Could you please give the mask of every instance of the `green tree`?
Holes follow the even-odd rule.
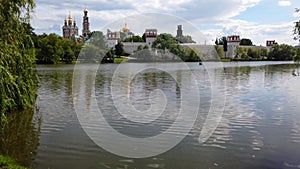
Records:
[[[125,42],[132,42],[132,38],[128,37],[130,38],[126,38],[122,41]]]
[[[260,58],[260,50],[258,49],[253,49],[253,58]]]
[[[114,56],[115,56],[113,48],[112,48],[108,50],[105,55],[101,62],[104,63],[114,63]]]
[[[248,48],[247,51],[247,56],[251,58],[253,57],[253,52],[252,48]]]
[[[74,53],[75,57],[75,59],[76,61],[80,53],[83,46],[83,44],[81,43],[77,43],[73,41],[72,49]]]
[[[163,33],[162,35],[161,33],[153,43],[152,46],[153,48],[162,49],[171,49],[171,46],[175,44],[178,44],[178,42],[171,34]]]
[[[124,42],[144,42],[143,38],[138,35],[134,36],[133,36],[129,38],[124,39]]]
[[[185,50],[181,45],[177,44],[172,44],[170,47],[169,51],[180,58],[184,61],[186,61],[185,56],[186,56],[186,52]]]
[[[100,49],[94,45],[92,44],[88,44],[83,47],[81,52],[80,55],[79,60],[80,58],[80,62],[87,63],[97,63],[101,58],[102,54]]]
[[[71,40],[66,39],[62,39],[62,47],[63,51],[62,58],[61,58],[64,62],[68,64],[73,63],[71,62],[75,59],[75,55],[72,49],[72,47],[73,41]]]
[[[104,37],[103,32],[99,31],[93,31],[90,39],[91,40],[91,44],[92,44],[100,49],[105,49],[106,45],[104,41]]]
[[[218,45],[224,45],[224,42],[228,40],[227,39],[226,37],[223,37],[218,40]]]
[[[215,57],[218,57],[218,58],[223,58],[223,51],[222,48],[217,45],[214,46],[215,51],[213,51],[213,54]],[[217,51],[215,52],[215,51]],[[217,54],[217,56],[216,55]]]
[[[228,50],[227,38],[225,37],[222,38],[223,45],[223,49],[225,56],[226,59],[226,55]]]
[[[167,49],[172,53],[176,55],[181,58],[183,58],[185,55],[185,50],[179,43],[171,34],[163,33],[165,34],[160,34],[154,42],[153,41],[152,47],[155,48],[164,50]]]
[[[182,36],[177,38],[177,40],[181,43],[196,43],[192,38],[192,37],[188,35],[186,36]]]
[[[171,53],[177,56],[183,60],[184,61],[199,61],[200,59],[195,51],[190,49],[186,49],[182,46],[179,43],[177,39],[170,34],[164,33],[165,34],[160,34],[154,42],[153,41],[152,47],[155,48],[164,50],[168,49]],[[174,56],[173,59],[175,59]]]
[[[261,48],[260,51],[260,55],[263,57],[267,57],[268,56],[268,52],[267,48]]]
[[[248,48],[247,51],[247,56],[251,58],[259,58],[259,50],[258,49]]]
[[[147,45],[145,45],[143,49],[149,49],[149,46]]]
[[[219,45],[219,42],[217,38],[216,37],[215,44],[215,45]]]
[[[139,45],[137,49],[137,51],[139,51],[143,50],[144,46],[143,45]]]
[[[49,34],[51,35],[44,34],[43,35],[39,35],[34,37],[35,39],[35,45],[37,56],[36,54],[37,63],[52,64],[56,64],[62,61],[63,62],[68,63],[72,63],[72,61],[77,59],[79,54],[81,51],[83,44],[75,42],[74,40],[66,39],[63,38],[55,34]],[[96,46],[99,43],[95,43]]]
[[[241,38],[240,45],[243,46],[252,46],[253,44],[251,40],[249,39],[243,38],[242,40]]]
[[[300,20],[296,22],[295,23],[295,24],[293,32],[295,36],[294,40],[299,40],[300,42]]]
[[[293,59],[293,60],[295,64],[295,69],[293,73],[294,76],[300,76],[299,70],[300,60],[300,48],[297,48],[295,54],[294,58]]]
[[[4,114],[14,109],[24,109],[32,107],[34,105],[36,97],[36,85],[38,84],[38,80],[35,65],[35,51],[33,42],[26,26],[29,24],[30,16],[35,5],[33,0],[2,0],[0,4],[0,69],[0,118],[4,117]]]
[[[273,45],[270,52],[269,51],[269,55],[268,58],[271,59],[280,61],[291,60],[292,60],[296,53],[296,51],[294,47],[289,45],[283,44],[280,45],[276,44],[274,45]]]
[[[235,52],[235,58],[241,58],[242,52],[243,54],[243,48],[237,46]]]
[[[295,54],[294,59],[293,57],[294,62],[299,64],[300,60],[300,48],[297,48]]]
[[[64,53],[63,51],[62,44],[62,39],[61,37],[53,33],[49,35],[41,38],[42,39],[38,39],[38,46],[39,50],[37,50],[37,59],[39,63],[56,64],[60,61]]]
[[[117,57],[121,57],[124,53],[124,51],[123,44],[120,42],[118,42],[115,46],[115,55],[116,53]]]
[[[196,49],[188,48],[184,51],[186,52],[186,57],[184,59],[185,62],[197,62],[201,61],[201,60],[196,51],[194,50]]]
[[[142,36],[143,42],[146,42],[146,35],[145,32]]]
[[[249,56],[247,56],[247,53],[244,49],[241,55],[241,59],[245,59]]]

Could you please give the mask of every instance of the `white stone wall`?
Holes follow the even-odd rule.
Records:
[[[118,40],[108,40],[106,45],[108,49],[109,48],[115,48],[115,46],[118,42]]]
[[[228,49],[226,56],[226,58],[234,58],[235,56],[235,52],[237,48],[238,46],[239,48],[239,42],[230,42],[227,44],[228,46],[227,50]],[[225,53],[224,56],[225,58]]]
[[[197,50],[201,55],[201,59],[208,60],[218,60],[217,55],[217,53],[215,51],[214,45],[204,45],[193,43],[182,43],[184,44],[179,44],[186,48],[189,48]],[[223,46],[222,47],[223,49]]]
[[[147,44],[143,42],[136,43],[138,42],[123,42],[123,46],[124,44],[123,48],[125,53],[132,54],[139,48],[137,47],[141,45],[144,46]]]
[[[150,48],[155,40],[157,39],[155,38],[146,38],[146,43],[149,47]]]

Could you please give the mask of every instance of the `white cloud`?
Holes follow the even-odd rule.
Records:
[[[213,43],[216,37],[233,34],[239,34],[243,38],[249,38],[253,40],[256,45],[265,45],[265,40],[270,39],[274,39],[280,43],[294,44],[292,32],[293,23],[289,22],[270,25],[264,24],[262,25],[257,23],[233,18],[246,10],[259,4],[262,0],[226,0],[222,1],[216,0],[144,0],[89,0],[87,2],[92,30],[105,30],[105,28],[111,28],[111,30],[120,30],[126,21],[133,32],[140,34],[147,28],[153,27],[158,28],[160,33],[169,32],[175,35],[177,24],[183,24],[185,33],[193,35],[199,35],[194,29],[190,28],[188,24],[184,24],[191,22],[197,27],[202,29],[203,34],[207,37],[207,43]],[[82,28],[81,23],[83,13],[84,3],[78,0],[50,0],[37,0],[37,6],[33,24],[36,29],[37,33],[49,33],[54,32],[61,35],[61,27],[66,16],[69,10],[76,19],[80,30]],[[173,17],[157,17],[160,15],[145,15],[144,12],[165,13],[173,15]],[[285,6],[292,3],[286,0],[277,1],[282,6],[285,2]],[[203,43],[203,38],[200,38],[200,43]],[[186,20],[178,19],[177,16]],[[194,37],[196,40],[198,37]]]
[[[207,37],[209,39],[214,40],[218,35],[218,37],[226,35],[231,35],[236,34],[241,36],[241,38],[247,38],[251,39],[254,43],[256,45],[261,45],[265,46],[266,40],[275,40],[280,44],[284,43],[287,44],[296,45],[298,41],[294,41],[293,38],[294,37],[292,33],[293,26],[294,22],[289,22],[278,24],[259,24],[252,22],[248,22],[240,20],[228,20],[224,23],[219,23],[220,25],[224,25],[222,29],[213,29],[205,30],[204,33]]]
[[[287,0],[279,0],[278,3],[279,6],[291,6],[292,5],[291,1]]]
[[[93,28],[99,28],[108,23],[126,16],[128,16],[139,13],[151,12],[164,13],[168,13],[190,20],[198,18],[204,18],[207,20],[213,20],[213,18],[220,18],[224,19],[233,17],[244,11],[248,8],[253,6],[260,2],[260,0],[226,0],[222,1],[216,0],[180,0],[176,1],[172,0],[115,0],[90,0],[85,2],[87,2],[87,6],[90,12],[91,26]],[[68,11],[71,11],[73,16],[77,18],[77,21],[82,18],[82,11],[84,7],[84,3],[79,0],[65,0],[61,1],[57,0],[36,0],[37,6],[34,21],[34,26],[38,33],[46,32],[48,33],[52,31],[60,33],[57,29],[53,30],[54,25],[61,25],[66,15],[68,15]]]
[[[294,12],[293,15],[295,18],[299,18],[300,16],[300,12]]]

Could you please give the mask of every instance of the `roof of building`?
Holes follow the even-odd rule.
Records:
[[[91,39],[87,39],[84,43],[88,43],[87,44],[91,43]]]
[[[123,29],[121,30],[125,33],[130,31],[130,30],[126,23],[125,24],[125,25]]]
[[[72,38],[78,39],[81,38],[81,37],[77,35],[73,35]]]
[[[227,37],[227,42],[240,42],[240,36],[238,35],[232,35]]]

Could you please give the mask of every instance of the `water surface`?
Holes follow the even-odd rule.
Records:
[[[211,168],[300,168],[300,78],[292,75],[295,66],[290,62],[232,62],[223,63],[224,67],[214,63],[208,63],[201,67],[196,63],[187,63],[198,80],[198,88],[201,100],[199,114],[193,128],[184,139],[177,146],[163,154],[149,158],[137,159],[121,157],[110,153],[95,144],[87,135],[79,124],[74,108],[72,94],[73,66],[37,66],[41,83],[37,104],[42,121],[40,130],[39,145],[33,166],[40,169],[49,168],[122,168],[133,169],[150,168],[186,169]],[[90,69],[92,65],[86,65],[82,74],[80,88],[84,94],[81,99],[87,100],[86,104],[90,103],[91,95],[94,89],[99,107],[103,112],[107,120],[114,129],[121,133],[132,137],[141,138],[150,137],[165,132],[174,122],[180,109],[182,87],[189,88],[191,86],[180,86],[191,77],[190,70],[178,68],[177,63],[166,63],[165,66],[176,75],[175,79],[167,73],[157,70],[147,70],[140,73],[130,82],[122,82],[128,89],[128,96],[137,110],[145,110],[150,108],[149,95],[155,88],[163,91],[168,101],[165,112],[156,120],[149,124],[141,124],[132,122],[119,115],[111,99],[111,86],[113,74],[118,65],[110,64],[101,65],[96,76],[95,85],[93,85],[93,75]],[[226,98],[223,115],[221,121],[212,135],[205,143],[199,143],[198,138],[211,105],[212,95],[212,81],[220,91],[219,100]],[[141,66],[140,63],[127,64],[128,70],[135,66]],[[122,140],[111,140],[113,144],[122,144]],[[137,114],[138,118],[145,118],[148,114]],[[181,135],[182,129],[178,128],[174,134]],[[207,69],[214,72],[214,76],[209,76]],[[102,139],[106,139],[111,133],[106,133]],[[161,139],[161,144],[168,144]],[[158,150],[161,145],[157,145]]]

